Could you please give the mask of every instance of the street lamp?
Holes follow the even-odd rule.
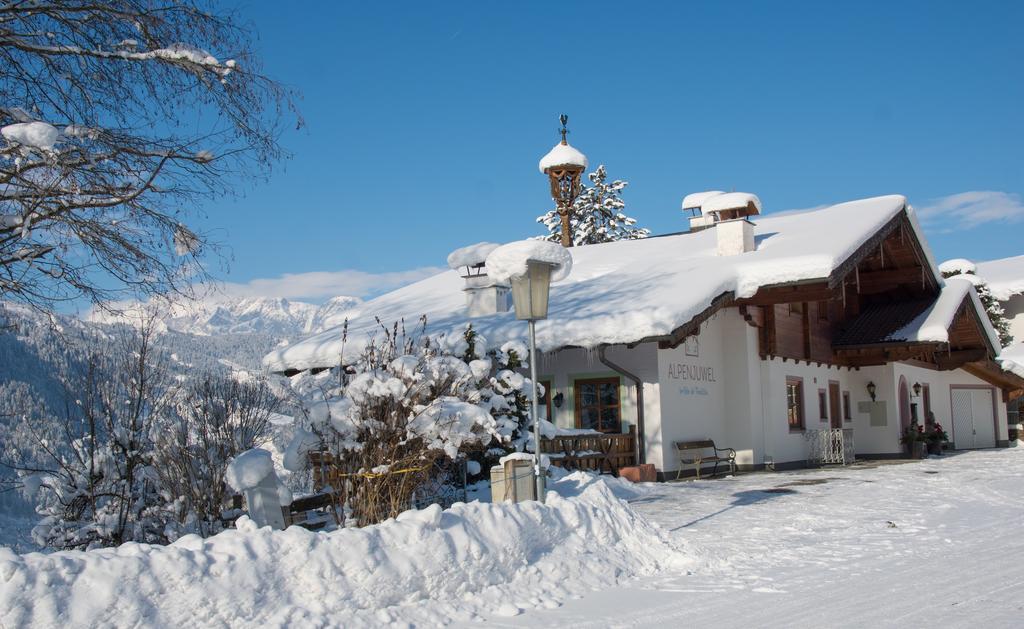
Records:
[[[536,345],[535,325],[537,320],[542,320],[547,318],[551,273],[553,267],[552,263],[529,259],[526,262],[526,273],[520,276],[511,278],[512,296],[517,320],[528,320],[529,336],[529,354],[532,400],[532,415],[534,419],[535,455],[535,478],[537,499],[541,502],[545,502],[545,493],[541,465],[541,426],[537,388]]]
[[[553,242],[533,240],[508,243],[494,250],[488,255],[485,264],[488,276],[496,282],[510,282],[516,319],[528,321],[530,378],[532,382],[532,410],[535,443],[534,452],[535,464],[534,469],[538,501],[545,501],[541,465],[541,424],[537,386],[536,322],[547,318],[550,287],[551,283],[562,280],[570,273],[573,261],[569,250]]]
[[[580,177],[588,164],[586,156],[566,141],[568,116],[562,113],[560,120],[562,126],[560,130],[561,140],[540,160],[539,167],[542,173],[548,175],[552,199],[556,202],[556,209],[561,221],[561,243],[563,247],[573,247],[571,224],[571,208],[581,189]]]

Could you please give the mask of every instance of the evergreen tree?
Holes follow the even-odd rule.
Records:
[[[622,180],[607,181],[605,166],[601,165],[593,172],[588,174],[591,186],[585,185],[573,205],[570,220],[574,245],[592,244],[622,240],[646,238],[650,233],[648,229],[635,227],[636,220],[622,213],[625,205],[620,193],[629,183]],[[554,242],[560,242],[561,234],[561,223],[557,210],[552,210],[537,218],[537,222],[544,224],[549,232],[543,239]]]
[[[999,302],[992,294],[990,289],[985,281],[968,268],[961,268],[954,271],[946,271],[941,274],[946,278],[962,275],[969,275],[981,302],[985,309],[989,319],[998,336],[1002,347],[1007,347],[1014,341],[1009,329],[1009,323],[1005,317],[1004,310]]]

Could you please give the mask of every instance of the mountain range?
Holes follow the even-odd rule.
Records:
[[[161,309],[158,314],[159,326],[164,331],[197,336],[215,336],[253,334],[271,338],[277,342],[298,340],[302,336],[314,334],[342,324],[363,301],[355,297],[337,296],[319,305],[282,298],[260,297],[229,298],[212,301],[199,301],[176,304]],[[121,307],[118,314],[95,310],[85,317],[88,322],[106,324],[138,321],[151,308],[144,304],[131,304]]]

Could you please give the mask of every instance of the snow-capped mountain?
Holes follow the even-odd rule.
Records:
[[[342,323],[361,302],[358,298],[340,295],[320,305],[280,298],[260,297],[230,298],[173,305],[157,315],[166,331],[199,336],[218,336],[242,334],[256,334],[276,339],[293,341],[302,336],[319,332]],[[87,316],[87,320],[98,323],[111,323],[138,320],[146,306],[129,305],[118,315],[94,311]]]

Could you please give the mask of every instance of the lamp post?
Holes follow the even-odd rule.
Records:
[[[529,329],[529,357],[532,388],[532,416],[534,420],[535,452],[535,464],[534,468],[537,499],[544,503],[545,496],[541,465],[541,430],[537,384],[535,321],[547,318],[548,304],[552,269],[555,265],[545,262],[530,259],[526,261],[527,271],[524,275],[510,279],[515,312],[517,320],[527,320]]]
[[[561,245],[568,248],[573,246],[571,222],[571,207],[581,191],[580,177],[587,166],[587,160],[584,154],[568,144],[566,137],[568,130],[566,126],[568,119],[568,115],[562,114],[560,120],[562,126],[560,130],[561,140],[540,162],[540,171],[549,177],[551,195],[556,204],[556,209],[561,221]]]

